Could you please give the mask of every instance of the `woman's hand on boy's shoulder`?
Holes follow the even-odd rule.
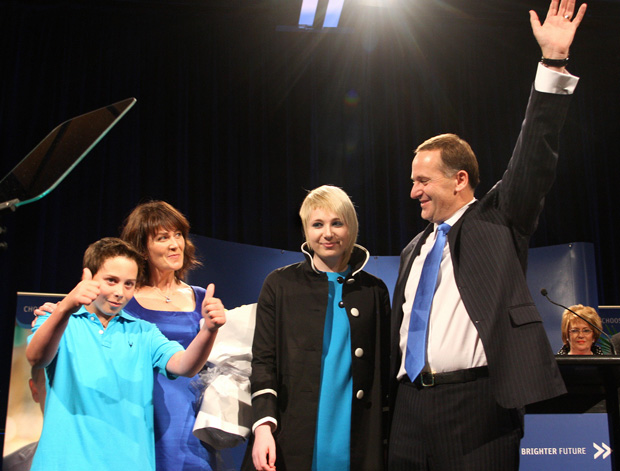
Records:
[[[214,284],[212,283],[207,286],[205,296],[202,305],[202,315],[204,319],[204,327],[211,332],[217,331],[222,326],[225,324],[226,320],[225,308],[219,298],[214,297]]]
[[[46,302],[33,311],[34,317],[31,323],[31,326],[34,327],[39,316],[45,316],[52,313],[57,307],[58,303]]]
[[[56,309],[57,305],[57,303],[49,302],[45,302],[45,303],[34,310],[33,313],[36,317],[45,315],[50,314]]]

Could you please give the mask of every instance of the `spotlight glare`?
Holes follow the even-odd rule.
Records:
[[[337,27],[343,8],[344,0],[329,0],[324,21],[323,27]]]
[[[318,4],[318,0],[303,0],[300,13],[299,24],[301,26],[307,26],[312,27],[316,13],[317,8]]]

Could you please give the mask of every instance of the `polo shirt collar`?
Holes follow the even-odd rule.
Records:
[[[137,321],[137,318],[134,317],[128,313],[123,309],[114,317],[119,317],[127,321],[132,322]],[[87,316],[94,313],[90,313],[83,305],[79,310],[72,314],[72,316],[80,317],[81,316]]]

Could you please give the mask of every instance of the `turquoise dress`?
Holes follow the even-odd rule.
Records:
[[[312,467],[312,471],[350,471],[350,453],[352,394],[351,349],[351,331],[346,309],[340,306],[343,283],[337,279],[344,280],[350,271],[349,267],[345,272],[339,273],[327,272],[329,292],[323,340],[323,349],[317,423]]]

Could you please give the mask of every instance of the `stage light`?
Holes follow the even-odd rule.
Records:
[[[299,22],[299,27],[330,28],[336,28],[338,25],[344,4],[344,0],[302,0]],[[317,17],[317,10],[319,10],[319,1],[321,4],[321,8],[324,12],[324,16],[322,24],[314,24]],[[319,15],[318,21],[321,22],[321,15]]]
[[[325,18],[323,25],[324,29],[329,27],[333,28],[337,27],[342,11],[344,3],[344,0],[329,0],[326,11]]]
[[[299,23],[300,26],[305,26],[312,27],[313,25],[316,12],[318,5],[318,0],[303,0],[302,2]]]

